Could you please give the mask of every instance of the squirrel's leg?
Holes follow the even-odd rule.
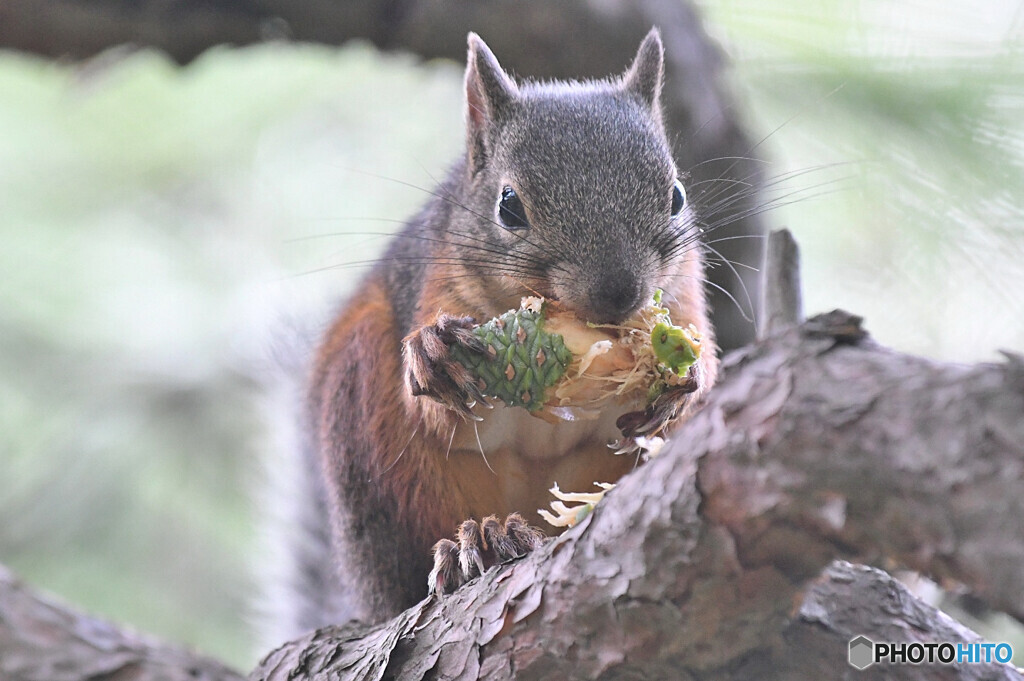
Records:
[[[425,396],[465,418],[475,418],[470,410],[475,401],[487,404],[470,372],[453,358],[451,348],[456,344],[475,352],[486,353],[486,346],[471,332],[475,324],[473,318],[440,314],[434,322],[420,327],[408,335],[403,342],[403,354],[405,383],[413,396]],[[496,516],[488,516],[479,523],[472,519],[462,521],[457,533],[457,542],[450,539],[440,539],[433,547],[433,567],[428,576],[429,593],[450,593],[492,565],[524,555],[539,546],[544,536],[541,531],[528,525],[521,515],[512,512],[502,524]]]
[[[434,565],[428,577],[428,588],[431,594],[441,594],[450,593],[466,582],[481,574],[490,566],[522,556],[540,547],[545,537],[541,531],[529,525],[519,513],[508,514],[503,525],[494,515],[483,519],[481,524],[471,519],[464,521],[458,529],[458,544],[446,538],[439,541],[433,547]]]

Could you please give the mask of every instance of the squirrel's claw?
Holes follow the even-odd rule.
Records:
[[[543,542],[544,536],[542,532],[536,528],[530,526],[520,514],[514,512],[507,517],[503,527],[495,516],[489,516],[483,520],[483,535],[498,561],[510,560],[526,554],[540,547]]]
[[[486,346],[472,332],[476,321],[470,317],[456,317],[441,313],[434,324],[423,326],[407,336],[403,342],[403,354],[405,369],[405,382],[413,396],[429,396],[466,419],[481,420],[470,412],[473,405],[479,403],[489,406],[471,373],[452,357],[451,346],[458,344],[474,352],[486,353]]]
[[[485,569],[481,552],[481,548],[486,546],[482,538],[480,527],[475,520],[470,519],[463,522],[459,529],[458,535],[459,543],[459,569],[464,580],[468,580],[483,573]]]
[[[626,413],[619,417],[616,424],[626,441],[635,441],[639,437],[660,436],[664,430],[681,415],[693,396],[700,388],[702,383],[699,365],[694,363],[687,373],[685,380],[677,385],[667,387],[657,399],[644,410]],[[620,451],[634,451],[635,448],[619,444]]]
[[[544,535],[540,530],[530,526],[520,514],[512,513],[501,523],[496,516],[489,516],[480,523],[472,519],[464,521],[458,528],[458,543],[445,539],[439,540],[432,549],[434,564],[428,578],[428,587],[430,595],[452,593],[461,585],[482,574],[490,566],[525,555],[543,545]]]
[[[462,582],[458,581],[460,576],[457,568],[459,551],[457,545],[449,539],[441,539],[433,546],[432,551],[434,559],[434,565],[428,576],[428,590],[430,594],[439,593],[449,593],[455,590]]]

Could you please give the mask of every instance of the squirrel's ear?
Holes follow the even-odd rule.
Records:
[[[659,30],[654,26],[643,40],[631,65],[624,74],[622,81],[625,89],[638,97],[656,112],[659,108],[659,99],[662,87],[664,68],[664,51]]]
[[[494,126],[518,95],[518,88],[512,79],[506,74],[489,48],[477,34],[470,32],[468,36],[468,53],[465,77],[467,139],[471,165],[474,172],[485,159]]]

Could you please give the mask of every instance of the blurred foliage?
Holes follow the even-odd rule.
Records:
[[[782,177],[768,195],[796,201],[773,212],[769,222],[792,229],[803,250],[806,311],[810,313],[841,307],[865,316],[868,330],[884,343],[908,352],[950,360],[998,359],[997,349],[1024,349],[1024,236],[1024,4],[1018,2],[933,2],[881,0],[803,2],[782,7],[752,0],[722,0],[704,3],[711,30],[727,50],[735,66],[733,82],[745,105],[744,112],[767,160],[766,178]]]
[[[285,318],[321,318],[326,305],[341,296],[403,218],[412,212],[461,147],[461,66],[377,54],[359,44],[341,49],[271,44],[242,50],[214,50],[183,70],[156,54],[115,52],[79,66],[0,54],[0,349],[0,559],[34,582],[89,610],[192,645],[249,669],[254,660],[245,627],[251,564],[260,569],[255,540],[259,501],[251,502],[258,461],[271,442],[259,390],[269,350]],[[877,0],[802,2],[782,9],[762,1],[720,0],[705,5],[709,27],[733,59],[731,79],[766,162],[770,202],[789,204],[772,211],[769,222],[793,229],[804,250],[806,308],[809,313],[840,306],[867,316],[867,326],[881,341],[905,351],[962,361],[993,358],[998,347],[1024,349],[1024,208],[1024,43],[1020,5],[912,4]]]
[[[372,258],[382,238],[370,236],[309,237],[335,232],[391,230],[393,223],[349,217],[407,215],[423,197],[413,188],[375,179],[367,173],[433,182],[418,160],[437,173],[460,146],[459,68],[455,65],[415,66],[411,58],[381,57],[366,48],[274,47],[212,53],[182,71],[154,53],[118,55],[77,68],[8,54],[0,56],[0,131],[0,272],[0,559],[30,579],[97,613],[192,644],[248,668],[255,662],[245,633],[255,532],[250,497],[261,447],[271,439],[264,429],[258,384],[282,309],[316,312],[345,289],[353,271],[314,273],[327,266]]]

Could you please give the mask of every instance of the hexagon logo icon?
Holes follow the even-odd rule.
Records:
[[[874,663],[873,654],[874,642],[862,635],[849,641],[849,653],[848,660],[850,665],[859,670],[863,670],[870,666]]]

